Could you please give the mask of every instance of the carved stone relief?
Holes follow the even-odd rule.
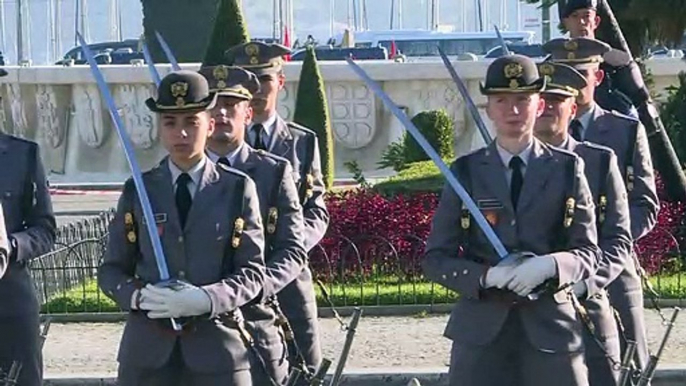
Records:
[[[61,122],[58,116],[60,113],[58,110],[56,94],[54,87],[49,85],[39,85],[36,87],[37,125],[38,133],[47,145],[54,149],[60,147],[63,143],[65,138],[66,128],[63,122]]]
[[[156,115],[151,112],[145,105],[145,100],[153,95],[153,90],[150,85],[138,84],[127,84],[117,86],[115,94],[115,102],[119,110],[122,120],[132,142],[135,147],[141,149],[149,149],[154,146],[157,140],[157,130]]]
[[[40,144],[44,162],[48,171],[55,173],[64,173],[66,153],[66,142],[69,124],[70,114],[69,105],[70,99],[70,86],[62,85],[36,85],[35,92],[35,109],[36,127],[35,140]]]
[[[12,122],[12,129],[11,134],[24,138],[28,130],[28,122],[25,111],[25,108],[22,101],[21,84],[8,84],[8,98],[10,102],[10,107]]]
[[[81,140],[89,147],[94,148],[98,148],[104,144],[106,134],[105,127],[103,120],[103,113],[99,90],[95,84],[76,84],[73,89],[72,120]]]
[[[376,131],[375,118],[375,100],[373,95],[369,89],[363,83],[332,83],[329,87],[328,96],[334,136],[341,145],[349,149],[360,149],[370,144],[374,137]]]
[[[297,82],[288,82],[280,92],[278,97],[277,108],[278,113],[284,120],[289,121],[293,119],[294,110],[297,97]]]

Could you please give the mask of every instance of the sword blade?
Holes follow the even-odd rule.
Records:
[[[167,59],[171,65],[173,70],[175,71],[182,70],[172,51],[170,47],[165,40],[161,34],[157,31],[154,32],[164,52]]]
[[[148,236],[151,241],[156,264],[161,281],[168,281],[170,278],[169,271],[156,226],[149,198],[142,177],[142,173],[134,152],[133,147],[115,103],[111,93],[97,64],[94,59],[93,55],[81,34],[77,32],[77,37],[81,46],[92,73],[109,110],[110,115],[122,144],[124,149],[126,158],[132,172],[132,176],[142,209]],[[172,318],[172,327],[178,331],[182,328]]]
[[[512,54],[507,45],[507,44],[504,39],[497,26],[498,25],[494,25],[495,31],[496,33],[501,46],[502,47],[503,55],[510,55]]]
[[[403,113],[377,83],[368,76],[365,71],[358,66],[352,59],[346,57],[346,60],[353,70],[395,116],[420,145],[426,153],[437,166],[444,177],[455,192],[461,199],[476,222],[479,227],[484,233],[491,244],[495,251],[501,259],[508,255],[507,250],[475,203],[444,162],[433,148],[405,114]]]
[[[151,77],[157,87],[161,82],[161,78],[159,73],[156,68],[146,42],[144,40],[142,43],[142,48],[146,64],[149,70]]]
[[[470,95],[465,84],[455,70],[447,56],[439,45],[438,51],[444,64],[452,78],[464,100],[469,111],[486,145],[492,142],[492,138],[489,131],[486,126],[481,117],[477,107]]]

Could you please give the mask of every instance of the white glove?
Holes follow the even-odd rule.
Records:
[[[572,288],[574,295],[579,299],[581,299],[586,298],[587,294],[588,288],[584,280],[579,282],[575,283]]]
[[[201,288],[186,283],[182,285],[174,288],[164,287],[157,287],[149,284],[141,290],[141,294],[140,309],[148,311],[148,317],[152,319],[173,318],[196,316],[211,312],[211,300],[208,294]]]
[[[483,280],[482,287],[486,289],[495,287],[501,289],[505,288],[513,277],[514,266],[507,265],[503,266],[498,265],[493,267],[489,268]]]
[[[507,285],[507,288],[516,293],[520,296],[524,297],[530,294],[532,290],[548,279],[555,276],[556,272],[556,263],[553,257],[548,255],[533,257],[525,259],[521,264],[514,269],[512,278]]]

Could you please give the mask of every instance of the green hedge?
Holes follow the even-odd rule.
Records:
[[[444,180],[438,168],[430,159],[429,161],[415,162],[408,165],[396,175],[384,181],[373,186],[373,189],[383,195],[390,196],[400,194],[423,192],[439,192],[443,189]],[[445,162],[450,164],[450,161]]]

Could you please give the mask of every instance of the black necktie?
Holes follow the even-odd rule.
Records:
[[[523,164],[522,158],[515,156],[510,159],[509,166],[512,171],[512,175],[510,189],[510,194],[512,203],[515,210],[516,210],[521,190],[523,183],[523,176],[521,168]]]
[[[221,157],[217,160],[217,164],[221,164],[227,166],[227,167],[231,167],[230,161],[225,157]]]
[[[263,136],[264,132],[264,128],[263,125],[258,123],[253,126],[253,130],[255,131],[255,140],[253,144],[253,148],[259,150],[267,150],[264,144],[264,140]]]
[[[192,181],[190,176],[186,173],[182,173],[176,180],[177,188],[175,197],[177,209],[179,214],[180,219],[182,228],[184,227],[187,219],[188,213],[190,209],[192,203],[192,199],[190,191],[188,187],[188,183]]]
[[[582,141],[581,135],[582,133],[583,126],[579,120],[575,119],[573,119],[570,123],[569,128],[569,132],[572,137],[576,140],[578,141]]]

